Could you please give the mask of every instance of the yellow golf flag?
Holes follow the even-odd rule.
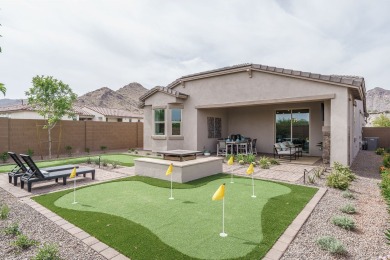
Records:
[[[73,168],[75,169],[73,169],[69,178],[73,178],[76,177],[76,167]]]
[[[227,163],[229,164],[227,165],[233,165],[234,160],[233,156],[231,156]]]
[[[171,163],[166,172],[166,176],[170,175],[171,173],[172,175],[173,168],[173,164]]]
[[[225,188],[225,184],[222,184],[214,194],[212,198],[212,200],[222,200],[224,198]]]
[[[246,171],[247,174],[249,175],[254,173],[254,164],[253,166],[252,162]]]

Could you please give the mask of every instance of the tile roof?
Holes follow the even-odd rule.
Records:
[[[187,99],[188,95],[174,90],[168,87],[165,87],[157,86],[147,92],[139,98],[140,101],[144,101],[150,96],[157,92],[161,92],[178,98]]]
[[[94,115],[89,112],[85,110],[83,110],[83,107],[77,106],[73,106],[73,110],[76,114],[89,117],[94,117]]]
[[[105,116],[122,117],[141,118],[143,118],[143,115],[135,114],[130,112],[130,111],[118,109],[110,108],[96,107],[86,106],[85,108],[92,110],[96,112]]]
[[[23,111],[35,111],[35,110],[32,106],[24,104],[17,104],[19,105],[14,105],[2,107],[0,107],[0,112],[6,112]]]

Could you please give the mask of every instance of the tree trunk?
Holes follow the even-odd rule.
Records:
[[[51,159],[51,149],[52,145],[51,140],[51,129],[53,128],[48,127],[48,138],[49,148],[48,146],[49,150],[49,159]]]

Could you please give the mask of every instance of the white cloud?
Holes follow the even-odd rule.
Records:
[[[4,51],[0,55],[0,81],[6,84],[8,98],[21,98],[30,86],[32,77],[36,75],[51,75],[67,83],[80,95],[103,86],[117,89],[130,82],[136,81],[149,88],[159,85],[166,85],[184,75],[231,65],[250,62],[326,74],[351,74],[365,77],[368,89],[378,86],[390,89],[385,78],[389,71],[390,38],[389,17],[386,12],[390,9],[390,2],[383,0],[374,3],[362,0],[328,1],[250,1],[226,0],[170,1],[156,0],[152,1],[100,0],[66,1],[22,0],[16,1],[4,0],[0,10],[0,35],[0,45]]]

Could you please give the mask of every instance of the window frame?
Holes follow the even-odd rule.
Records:
[[[153,111],[153,135],[156,136],[165,136],[166,134],[166,109],[164,108],[154,108]],[[164,111],[163,115],[164,115],[163,121],[156,121],[156,111],[157,111],[160,110]],[[157,133],[156,131],[157,129],[156,124],[162,124],[164,125],[164,129],[163,133]]]
[[[174,137],[181,136],[182,136],[182,121],[183,109],[181,108],[172,108],[170,109],[171,111],[170,115],[171,117],[170,123],[171,129],[170,128],[171,136],[176,136]],[[174,121],[173,118],[173,111],[175,110],[179,110],[180,112],[180,121]],[[173,124],[179,124],[179,134],[174,134],[173,131]]]

